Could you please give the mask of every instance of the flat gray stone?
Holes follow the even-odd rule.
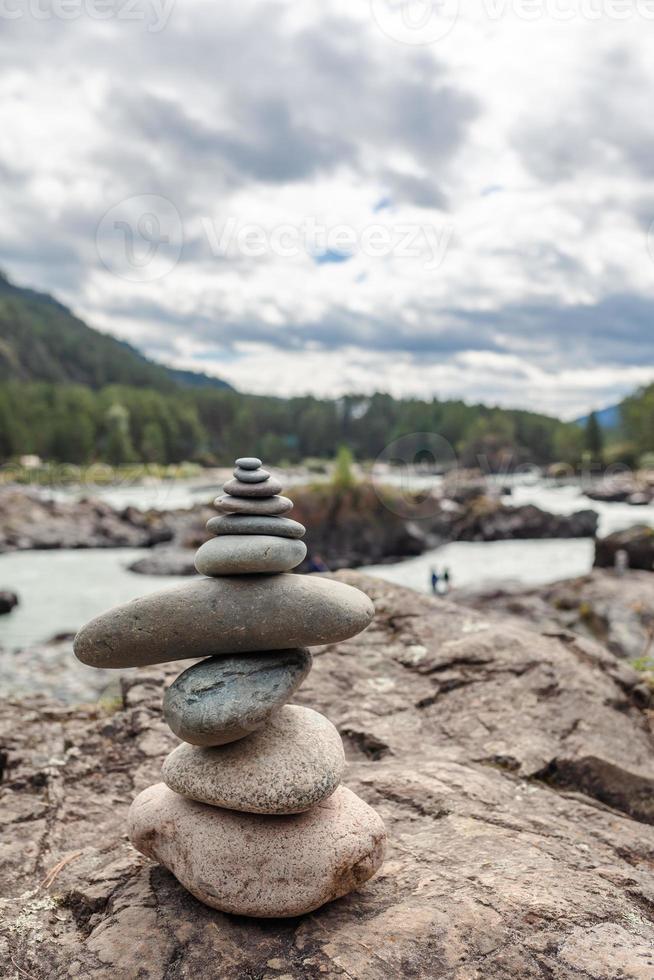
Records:
[[[226,494],[218,497],[214,500],[214,505],[219,512],[228,514],[235,513],[255,515],[275,516],[289,512],[293,507],[293,502],[287,497],[278,495],[268,498],[240,498]]]
[[[271,475],[269,472],[263,469],[249,470],[236,467],[233,472],[234,477],[240,482],[251,483],[261,483],[268,480]]]
[[[275,477],[271,475],[265,482],[259,483],[247,483],[234,479],[228,481],[224,484],[223,489],[224,493],[238,497],[250,498],[252,497],[256,498],[271,497],[280,493],[283,488],[282,483]]]
[[[92,620],[79,631],[74,642],[74,650],[79,660],[91,666],[121,668],[229,653],[261,651],[335,643],[355,635],[367,627],[374,615],[374,606],[366,594],[347,584],[320,576],[283,573],[275,575],[242,575],[217,578],[201,578],[147,595],[113,608]]]
[[[207,530],[214,535],[257,535],[261,534],[291,538],[302,538],[307,530],[301,523],[283,517],[229,514],[211,518],[206,525]]]
[[[235,462],[235,466],[248,470],[255,470],[262,466],[262,462],[259,458],[253,457],[240,457]]]
[[[306,556],[307,550],[306,545],[300,540],[268,535],[224,535],[210,540],[202,544],[195,557],[195,565],[198,573],[211,576],[282,572],[291,570],[300,564]]]
[[[386,836],[382,819],[368,804],[342,785],[329,798],[300,815],[272,816],[232,811],[188,800],[161,783],[144,790],[133,802],[128,817],[128,834],[136,850],[167,867],[183,886],[200,901],[222,912],[259,917],[290,917],[305,914],[360,887],[377,871],[384,859]]]
[[[303,812],[330,796],[340,783],[345,766],[344,750],[339,732],[326,717],[309,708],[287,704],[279,710],[262,729],[229,745],[207,748],[184,744],[177,747],[165,760],[161,776],[170,789],[188,798],[212,805],[245,812],[278,815]]]
[[[290,649],[256,654],[211,657],[193,665],[179,675],[166,691],[163,700],[163,712],[167,724],[180,739],[195,746],[212,746],[223,745],[245,737],[266,724],[273,713],[287,702],[309,673],[313,661],[307,649]]]

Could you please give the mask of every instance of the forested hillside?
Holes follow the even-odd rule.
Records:
[[[114,383],[136,386],[145,386],[160,391],[174,391],[177,385],[210,384],[217,387],[227,387],[224,382],[188,372],[172,372],[164,366],[150,361],[130,345],[91,328],[51,296],[13,285],[0,271],[0,380],[41,381],[59,383],[79,383],[95,389]]]
[[[47,459],[82,464],[99,458],[115,464],[138,461],[171,462],[190,460],[227,463],[246,446],[272,463],[299,461],[307,457],[333,457],[341,444],[349,445],[358,459],[374,459],[390,441],[404,434],[421,431],[441,434],[457,450],[464,465],[475,465],[483,455],[492,469],[507,469],[526,460],[544,464],[558,458],[571,439],[578,440],[578,429],[540,415],[471,406],[459,401],[396,400],[385,394],[326,400],[304,397],[285,399],[198,388],[164,392],[126,386],[108,386],[96,392],[82,385],[0,383],[0,457],[5,460],[29,452]]]
[[[533,412],[500,410],[459,401],[395,399],[385,394],[355,395],[333,400],[304,397],[286,399],[239,394],[214,377],[166,368],[150,361],[133,348],[92,329],[50,296],[14,286],[0,273],[0,460],[5,461],[27,453],[49,460],[80,464],[100,460],[116,464],[136,462],[227,462],[246,447],[272,463],[292,462],[311,457],[333,457],[344,443],[361,459],[373,459],[395,438],[413,432],[438,433],[452,445],[464,465],[476,465],[482,456],[489,467],[500,471],[528,461],[544,465],[556,460],[577,463],[585,447],[581,429]]]

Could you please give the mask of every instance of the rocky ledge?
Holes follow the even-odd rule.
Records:
[[[560,631],[570,631],[601,643],[618,657],[646,664],[654,655],[654,579],[649,572],[631,570],[620,574],[612,570],[596,568],[588,575],[534,588],[491,589],[478,591],[457,590],[455,597],[457,601],[490,615],[518,617],[538,630],[555,634]]]
[[[346,743],[348,785],[381,813],[388,829],[390,852],[381,873],[354,893],[304,918],[258,921],[217,913],[195,901],[168,872],[133,851],[124,836],[126,812],[134,795],[159,778],[162,760],[176,743],[161,716],[162,689],[186,664],[144,668],[123,682],[122,703],[113,714],[99,707],[68,709],[42,698],[8,704],[2,718],[3,925],[0,932],[0,974],[8,980],[49,980],[53,977],[159,980],[188,977],[386,980],[403,976],[460,980],[611,978],[647,980],[654,974],[654,744],[650,693],[638,674],[597,644],[561,629],[549,635],[351,573],[337,576],[370,593],[378,612],[370,628],[355,638],[315,650],[315,666],[294,700],[329,714]]]
[[[19,489],[3,488],[0,492],[0,552],[31,549],[149,547],[172,539],[175,533],[165,514],[157,511],[141,511],[132,507],[116,510],[102,501],[90,499],[62,502],[43,499],[34,493]]]

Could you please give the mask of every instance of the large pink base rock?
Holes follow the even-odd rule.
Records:
[[[134,800],[129,813],[129,836],[136,849],[168,868],[188,891],[205,904],[224,912],[260,917],[290,917],[307,913],[350,892],[372,877],[383,861],[386,839],[383,822],[375,811],[351,791],[341,786],[326,800],[305,813],[285,816],[268,816],[231,811],[188,800],[159,783],[146,789]]]

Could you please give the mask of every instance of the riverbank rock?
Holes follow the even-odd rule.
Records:
[[[519,617],[528,626],[554,634],[561,631],[574,633],[601,643],[618,657],[630,660],[646,660],[654,655],[654,579],[644,571],[627,571],[622,574],[606,569],[595,569],[589,575],[532,588],[490,589],[478,591],[458,589],[452,596],[456,601],[495,617]]]
[[[342,742],[337,730],[326,717],[311,709],[296,705],[286,705],[257,732],[230,744],[212,748],[205,748],[184,744],[177,747],[165,760],[162,770],[163,781],[175,792],[199,802],[238,811],[267,814],[290,814],[305,811],[332,794],[342,779],[345,763]]]
[[[617,554],[622,551],[626,556],[628,568],[654,571],[654,528],[648,526],[638,525],[628,529],[616,532],[603,538],[598,539],[596,543],[594,566],[602,568],[615,567]]]
[[[82,662],[95,667],[132,667],[225,653],[240,653],[308,646],[347,639],[367,627],[374,615],[374,606],[364,593],[343,583],[317,576],[280,574],[203,579],[145,596],[109,610],[86,624],[75,637],[74,652]],[[243,620],[243,608],[248,609],[248,618]]]
[[[177,677],[166,691],[163,704],[164,717],[174,733],[181,739],[194,745],[205,746],[222,745],[243,737],[263,726],[275,711],[287,702],[306,677],[311,667],[312,657],[307,649],[292,649],[250,655],[246,657],[229,655],[205,659],[190,667]]]
[[[407,976],[428,980],[649,980],[653,970],[654,739],[651,693],[639,674],[597,644],[558,627],[555,636],[352,573],[338,577],[369,592],[378,610],[372,625],[356,638],[315,650],[313,670],[294,699],[328,714],[345,740],[348,787],[379,811],[388,829],[389,852],[380,873],[353,893],[305,917],[267,922],[225,915],[199,904],[166,870],[139,856],[125,840],[125,818],[134,795],[159,778],[161,764],[176,742],[160,715],[162,690],[184,665],[153,667],[124,676],[122,699],[116,711],[96,704],[75,709],[41,697],[6,702],[0,719],[2,835],[0,974],[12,980],[70,977],[98,980],[219,976],[221,980],[307,978],[378,980]]]
[[[46,550],[64,548],[150,547],[173,539],[174,531],[169,515],[154,510],[141,511],[131,506],[118,511],[101,500],[57,501],[43,499],[37,492],[23,489],[0,488],[0,552],[19,550]]]

